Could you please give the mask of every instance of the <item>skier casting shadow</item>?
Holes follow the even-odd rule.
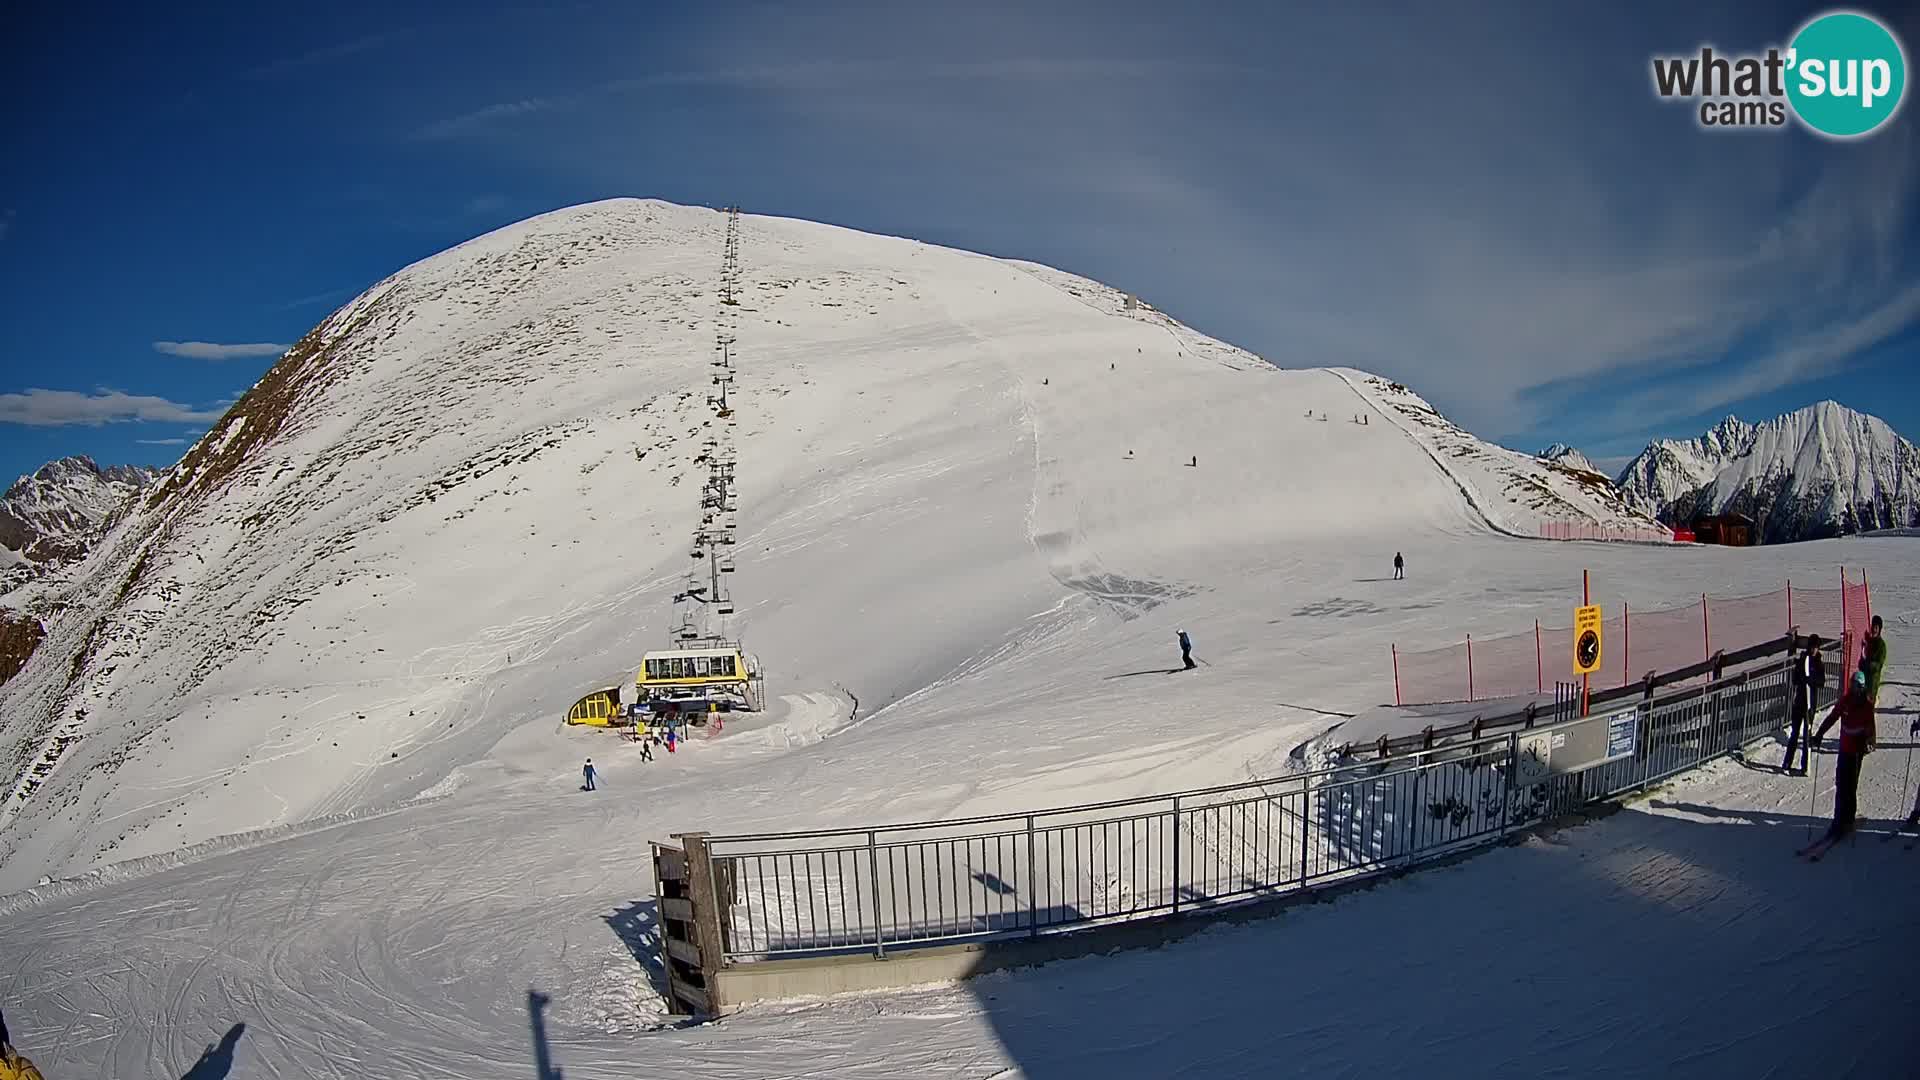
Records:
[[[1183,665],[1183,670],[1191,670],[1197,666],[1192,656],[1192,642],[1187,632],[1183,629],[1177,632],[1177,640],[1180,648]]]
[[[180,1080],[225,1080],[229,1075],[233,1065],[234,1051],[245,1030],[245,1024],[241,1022],[233,1025],[217,1046],[209,1044],[191,1068],[182,1076]]]

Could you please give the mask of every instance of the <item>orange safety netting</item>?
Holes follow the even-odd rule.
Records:
[[[1700,597],[1697,601],[1665,609],[1644,611],[1627,608],[1604,620],[1601,667],[1593,679],[1594,686],[1619,686],[1638,681],[1650,672],[1671,670],[1711,660],[1716,653],[1734,651],[1785,636],[1790,630],[1834,640],[1844,636],[1850,670],[1857,660],[1870,615],[1870,596],[1865,578],[1840,588],[1810,589],[1791,586],[1763,595],[1726,598]],[[1573,628],[1536,626],[1522,634],[1467,640],[1444,648],[1414,652],[1393,650],[1395,704],[1423,704],[1491,699],[1550,692],[1557,682],[1573,680]]]

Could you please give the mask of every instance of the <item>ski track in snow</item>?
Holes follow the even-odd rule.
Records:
[[[919,990],[755,1007],[711,1024],[675,1027],[649,977],[653,899],[646,842],[677,831],[836,827],[1024,810],[1275,776],[1327,720],[1391,698],[1389,653],[1566,618],[1587,568],[1603,606],[1661,607],[1675,596],[1753,594],[1865,564],[1895,629],[1895,681],[1920,593],[1910,537],[1743,551],[1543,543],[1497,535],[1537,511],[1505,486],[1531,459],[1488,448],[1440,461],[1433,432],[1302,419],[1378,403],[1359,373],[1278,369],[1062,272],[780,219],[744,217],[736,351],[742,517],[737,588],[744,640],[769,666],[772,710],[644,764],[632,746],[557,722],[573,697],[619,678],[662,636],[696,510],[691,474],[719,260],[717,214],[654,203],[613,203],[550,214],[404,270],[340,316],[366,319],[347,378],[221,502],[182,515],[133,597],[155,614],[112,627],[112,660],[88,669],[86,730],[0,836],[0,887],[55,883],[0,898],[0,969],[10,1026],[51,1076],[175,1076],[240,1021],[234,1076],[523,1077],[532,1066],[526,993],[546,992],[553,1061],[569,1077],[1015,1077],[1580,1074],[1807,1075],[1828,1066],[1829,1037],[1780,1037],[1780,1016],[1819,1033],[1857,1024],[1851,1062],[1865,1075],[1891,1075],[1916,1001],[1904,951],[1866,945],[1916,939],[1914,856],[1869,838],[1811,867],[1795,859],[1816,784],[1721,764],[1603,820],[1180,944]],[[0,688],[7,742],[37,751],[61,656]],[[386,419],[397,408],[460,414],[456,438],[391,442]],[[1904,750],[1869,758],[1863,813],[1894,814]],[[292,492],[274,532],[230,549],[250,500]],[[103,543],[96,585],[146,539],[136,515]],[[1182,626],[1210,664],[1197,675],[1165,676]],[[48,649],[75,645],[91,611],[55,626]],[[1380,581],[1395,549],[1409,553],[1409,580]],[[592,755],[602,790],[578,792],[579,761]],[[242,649],[218,635],[260,613]]]

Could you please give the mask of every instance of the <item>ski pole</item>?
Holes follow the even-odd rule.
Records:
[[[1896,808],[1896,815],[1909,805],[1907,793],[1911,775],[1913,752],[1913,741],[1911,736],[1907,748],[1906,763],[1903,778],[1900,800]],[[1920,805],[1920,800],[1916,800],[1916,805]]]
[[[1810,838],[1814,827],[1818,820],[1817,807],[1819,789],[1818,768],[1820,757],[1815,746],[1810,743],[1808,749],[1808,755],[1811,762],[1810,810],[1808,819],[1807,834]]]

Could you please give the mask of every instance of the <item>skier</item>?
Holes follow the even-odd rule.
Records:
[[[675,727],[669,726],[666,733],[665,740],[665,744],[667,749],[670,754],[676,752],[677,734]]]
[[[1177,632],[1177,639],[1181,651],[1184,668],[1189,670],[1195,668],[1196,664],[1191,654],[1192,648],[1191,640],[1186,630],[1182,629]]]
[[[43,1075],[36,1066],[15,1048],[11,1042],[4,1020],[4,1016],[0,1014],[0,1080],[44,1080]]]
[[[1400,580],[1404,578],[1404,560],[1401,553],[1397,552],[1393,559],[1394,574],[1394,580]]]
[[[583,769],[584,782],[583,791],[596,791],[595,776],[595,770],[590,757],[586,759]]]
[[[641,740],[641,760],[645,762],[653,762],[652,745],[652,740],[649,735]]]
[[[1811,635],[1807,640],[1805,651],[1795,666],[1793,680],[1795,689],[1791,708],[1790,733],[1785,755],[1781,767],[1782,771],[1804,774],[1807,768],[1811,740],[1806,737],[1806,730],[1825,680],[1824,662],[1819,652],[1823,640],[1817,635]],[[1801,765],[1797,770],[1792,766],[1796,750],[1801,754]]]
[[[1801,851],[1816,858],[1835,843],[1853,831],[1857,810],[1858,785],[1864,755],[1873,749],[1875,738],[1874,703],[1868,695],[1869,679],[1866,670],[1855,671],[1848,691],[1835,706],[1816,734],[1818,740],[1837,719],[1841,728],[1837,768],[1834,819],[1828,831],[1819,841]]]
[[[1863,643],[1863,650],[1859,669],[1867,674],[1869,681],[1869,697],[1876,703],[1881,684],[1883,672],[1887,656],[1887,644],[1883,636],[1883,623],[1880,615],[1874,615]]]

